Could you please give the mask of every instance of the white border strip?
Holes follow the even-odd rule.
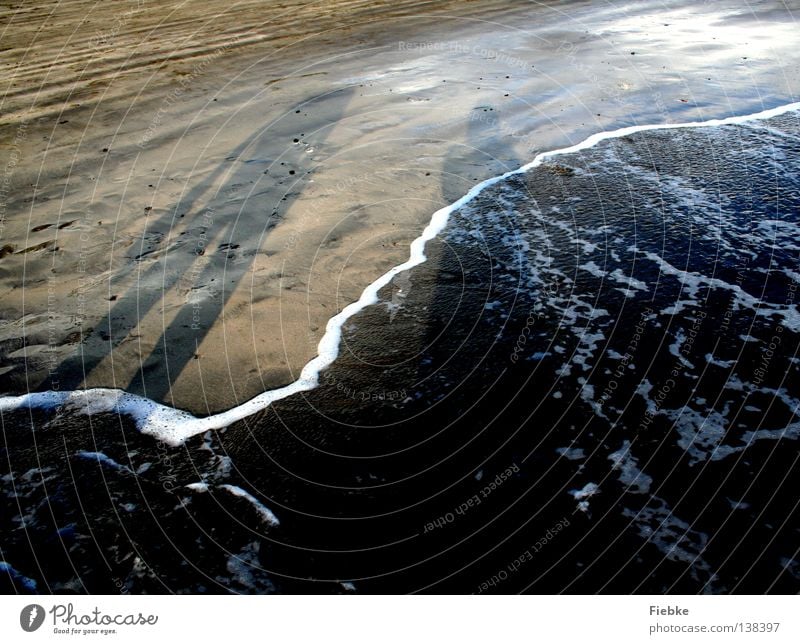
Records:
[[[18,396],[0,397],[0,413],[25,408],[52,409],[62,407],[81,413],[90,414],[105,412],[114,412],[131,416],[140,431],[175,446],[194,436],[213,429],[221,429],[264,409],[274,402],[303,391],[310,391],[318,386],[320,373],[334,362],[338,355],[342,327],[346,321],[366,307],[378,303],[378,292],[398,274],[426,262],[425,245],[444,229],[452,212],[468,203],[485,189],[512,176],[524,173],[552,157],[577,152],[594,146],[604,140],[626,136],[643,131],[720,126],[770,118],[800,109],[799,101],[753,114],[695,122],[633,126],[594,134],[578,144],[537,155],[531,162],[517,169],[479,183],[457,201],[435,212],[421,235],[411,243],[409,260],[391,269],[365,288],[358,300],[350,304],[328,321],[325,333],[318,345],[318,355],[305,365],[299,378],[287,386],[265,392],[230,410],[202,418],[117,389],[102,388],[72,391],[51,391],[30,393]]]

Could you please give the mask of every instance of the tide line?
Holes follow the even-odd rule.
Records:
[[[29,408],[66,411],[84,414],[115,413],[131,416],[139,431],[173,446],[179,445],[192,437],[210,430],[223,428],[263,410],[274,402],[318,387],[320,373],[330,366],[338,356],[342,328],[346,321],[365,308],[379,302],[378,292],[400,273],[426,262],[425,244],[440,234],[447,224],[450,214],[471,201],[488,187],[534,168],[553,157],[574,153],[594,146],[603,141],[645,131],[724,126],[771,118],[800,109],[800,102],[794,102],[752,114],[704,121],[631,126],[594,134],[578,144],[539,154],[528,164],[477,184],[457,201],[436,211],[421,235],[411,243],[409,260],[392,268],[365,288],[359,299],[344,308],[327,322],[325,333],[319,343],[316,356],[304,366],[298,379],[286,386],[265,392],[225,412],[199,418],[191,414],[118,389],[97,388],[84,390],[35,392],[17,396],[0,397],[0,412]]]

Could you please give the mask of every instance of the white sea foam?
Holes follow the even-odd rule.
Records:
[[[227,491],[237,497],[247,500],[254,508],[263,521],[272,526],[278,526],[280,522],[273,512],[252,495],[240,487],[229,484],[223,484],[218,487]]]
[[[425,244],[440,234],[447,224],[450,214],[471,201],[487,188],[516,175],[522,174],[554,157],[573,153],[596,146],[603,141],[647,131],[732,125],[771,118],[800,109],[800,102],[795,102],[753,114],[694,122],[639,125],[597,133],[577,144],[537,155],[531,162],[517,169],[481,182],[455,202],[435,212],[421,235],[411,243],[409,260],[391,269],[365,288],[360,297],[328,321],[325,333],[318,345],[318,355],[305,365],[298,379],[287,386],[265,392],[230,410],[202,418],[198,418],[187,412],[163,405],[149,399],[112,389],[91,389],[71,392],[49,391],[0,398],[0,412],[24,408],[54,409],[63,408],[87,414],[110,412],[131,416],[140,431],[172,445],[178,445],[192,437],[210,430],[223,428],[266,408],[274,402],[303,391],[308,391],[318,386],[320,373],[334,362],[338,355],[342,328],[346,321],[363,309],[378,302],[378,292],[397,275],[426,261]]]
[[[251,494],[238,486],[230,484],[221,484],[216,488],[224,490],[236,497],[241,498],[249,502],[254,508],[256,512],[262,520],[269,525],[274,527],[280,525],[280,521],[272,511]],[[211,489],[208,483],[201,481],[187,484],[183,487],[197,493],[208,493]]]
[[[598,485],[592,482],[588,482],[583,488],[570,490],[569,494],[573,496],[574,499],[578,500],[582,500],[598,494],[600,489]]]
[[[586,458],[585,451],[581,448],[577,448],[563,447],[556,449],[556,452],[565,458],[571,461],[580,460]]]
[[[625,440],[621,448],[607,457],[612,461],[612,469],[619,471],[619,481],[626,486],[626,491],[641,494],[647,494],[653,481],[651,477],[638,468],[638,460],[631,452],[631,441]]]
[[[110,468],[119,471],[133,474],[132,470],[126,466],[120,464],[112,458],[101,452],[93,452],[81,450],[81,451],[76,452],[76,456],[88,460],[94,460],[101,464],[105,465]]]

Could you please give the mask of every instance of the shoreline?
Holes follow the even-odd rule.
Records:
[[[631,34],[627,23],[646,17],[645,9],[623,5],[603,11],[572,2],[542,9],[482,2],[469,5],[469,16],[439,6],[440,26],[412,2],[397,9],[408,14],[397,22],[385,6],[374,8],[373,18],[335,27],[317,45],[331,56],[301,52],[302,34],[276,62],[260,44],[228,50],[201,68],[209,54],[182,59],[180,46],[165,73],[136,85],[133,75],[121,73],[107,100],[24,126],[13,172],[0,246],[13,249],[0,259],[0,289],[8,306],[0,326],[0,392],[110,387],[201,415],[228,410],[266,391],[294,382],[314,355],[329,320],[360,296],[366,286],[406,259],[407,249],[437,210],[456,200],[478,183],[524,165],[542,149],[559,149],[593,133],[642,122],[701,120],[711,112],[749,111],[797,92],[789,53],[775,65],[749,51],[751,63],[732,64],[740,55],[735,28],[737,5],[690,9],[680,2],[669,3],[670,26],[655,24],[645,38]],[[725,81],[708,84],[700,47],[683,44],[699,16],[720,21],[721,37],[732,41],[714,54],[732,62]],[[137,42],[133,21],[120,25],[114,36]],[[774,37],[770,46],[781,54],[783,44]],[[309,29],[297,20],[290,29]],[[749,65],[759,66],[755,82]]]
[[[379,303],[378,293],[398,275],[426,262],[425,244],[439,235],[446,226],[451,213],[471,201],[485,189],[512,176],[524,173],[540,165],[548,159],[590,148],[603,141],[646,131],[695,128],[717,127],[767,119],[794,111],[800,110],[800,102],[794,102],[751,114],[699,122],[632,126],[608,132],[599,132],[572,146],[539,154],[529,163],[517,169],[486,180],[475,186],[459,200],[435,212],[421,235],[412,242],[410,256],[407,261],[392,268],[366,287],[358,300],[348,305],[328,321],[325,333],[318,347],[318,354],[304,366],[300,378],[284,387],[263,392],[245,403],[220,413],[198,418],[187,412],[160,405],[151,400],[132,395],[119,390],[93,389],[65,392],[49,391],[13,397],[0,397],[0,412],[28,408],[47,409],[66,406],[78,413],[91,414],[110,412],[130,416],[135,422],[138,430],[174,447],[183,444],[186,440],[210,430],[221,429],[265,409],[273,403],[298,393],[315,389],[319,384],[320,374],[336,360],[339,354],[342,328],[349,319],[366,308]],[[791,328],[790,319],[785,319],[784,326]]]
[[[0,115],[47,78],[42,109],[62,102],[70,110],[0,129],[0,413],[5,432],[0,512],[6,592],[130,594],[631,593],[792,593],[798,589],[796,488],[800,360],[798,233],[800,206],[800,63],[794,15],[771,2],[702,4],[564,1],[500,6],[499,0],[374,2],[342,0],[282,8],[260,0],[183,6],[182,0],[122,0],[79,15],[87,0],[49,5],[33,0],[16,12],[42,28],[33,57],[0,50],[0,65],[15,55],[26,65]],[[20,41],[1,16],[0,43]],[[109,86],[95,83],[112,66],[120,71]],[[259,43],[222,50],[226,42],[256,37]]]

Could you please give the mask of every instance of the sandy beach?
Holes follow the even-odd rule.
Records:
[[[795,594],[800,588],[797,440],[800,436],[800,56],[795,9],[778,2],[405,1],[330,0],[325,2],[16,0],[0,5],[0,463],[0,592],[73,594],[350,593],[593,594]],[[11,618],[32,629],[35,604],[17,604]]]
[[[576,142],[594,132],[635,124],[698,120],[756,111],[798,94],[798,67],[791,20],[773,5],[665,3],[657,17],[635,4],[456,2],[332,2],[299,4],[136,1],[105,4],[30,2],[4,10],[0,31],[3,96],[0,106],[0,222],[0,291],[4,304],[0,326],[0,389],[5,393],[102,386],[122,389],[202,415],[227,409],[264,391],[291,382],[314,353],[326,323],[378,276],[407,258],[409,245],[437,209],[457,199],[477,182],[524,164],[538,152]]]

